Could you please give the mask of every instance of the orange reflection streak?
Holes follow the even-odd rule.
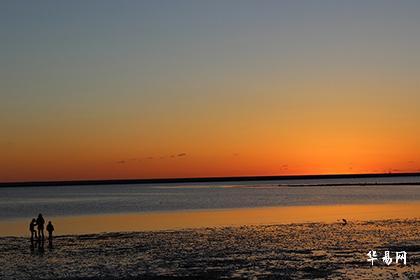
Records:
[[[336,222],[344,218],[351,222],[357,220],[405,219],[412,218],[420,218],[420,202],[409,202],[405,203],[368,204],[358,205],[334,205],[278,207],[248,209],[234,209],[201,211],[190,211],[147,213],[137,213],[64,217],[51,217],[51,219],[56,227],[56,235],[107,232],[171,230],[173,229],[247,225],[316,222]],[[20,219],[12,221],[2,222],[0,226],[0,236],[6,236],[26,236],[29,221]]]

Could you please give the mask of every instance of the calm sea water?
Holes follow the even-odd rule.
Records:
[[[30,218],[40,212],[49,216],[64,216],[98,214],[109,214],[139,212],[168,211],[208,209],[247,208],[274,206],[319,205],[338,204],[355,204],[412,201],[420,201],[420,185],[397,185],[404,182],[420,182],[420,177],[401,177],[397,178],[328,179],[320,180],[303,180],[248,182],[211,183],[167,184],[134,185],[80,186],[1,188],[0,189],[0,220],[6,220],[20,218]],[[299,184],[342,184],[345,183],[394,183],[394,185],[358,186],[303,186]]]

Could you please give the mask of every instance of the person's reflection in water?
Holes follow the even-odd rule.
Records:
[[[31,241],[30,249],[31,253],[34,253],[35,245],[34,244],[34,240],[32,237],[30,241]]]
[[[45,252],[44,247],[44,241],[42,238],[39,242],[38,240],[38,251],[41,255],[42,254]]]

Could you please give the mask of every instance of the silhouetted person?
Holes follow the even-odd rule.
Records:
[[[49,246],[52,247],[52,243],[53,235],[54,227],[51,222],[52,221],[49,221],[46,227],[46,229],[48,233]]]
[[[44,240],[44,227],[45,221],[42,215],[43,214],[39,214],[37,219],[36,221],[38,232],[38,238],[42,240]]]
[[[34,217],[30,223],[29,228],[29,229],[31,233],[31,240],[35,239],[34,238],[34,237],[37,238],[37,233],[35,229],[36,224],[36,220]]]

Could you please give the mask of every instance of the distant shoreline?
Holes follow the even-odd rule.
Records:
[[[305,186],[312,187],[335,186],[377,186],[398,185],[405,185],[403,186],[412,185],[420,185],[420,182],[377,182],[373,183],[332,183],[312,184],[278,184],[279,187],[285,186],[296,187],[307,187]]]
[[[187,183],[228,182],[239,181],[264,181],[287,180],[323,179],[335,179],[358,178],[376,178],[409,177],[420,176],[420,172],[414,173],[378,173],[356,174],[338,174],[316,175],[291,175],[269,176],[247,176],[225,177],[204,177],[182,178],[161,178],[139,179],[117,179],[95,180],[75,180],[53,181],[34,181],[12,182],[0,182],[0,188],[7,187],[26,187],[49,186],[58,186],[103,185],[128,184],[164,184]],[[354,185],[374,185],[377,183],[356,183]],[[405,185],[419,185],[420,183],[399,183]],[[330,184],[316,184],[319,186],[326,186]],[[387,185],[388,183],[380,183],[380,185]],[[345,185],[351,185],[353,184],[342,184]]]

